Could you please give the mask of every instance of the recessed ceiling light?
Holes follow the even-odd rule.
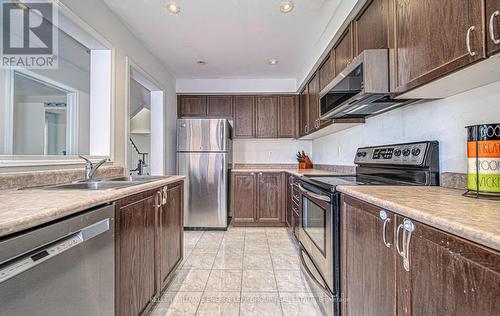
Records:
[[[294,7],[294,3],[291,1],[282,1],[280,5],[280,11],[283,13],[288,13],[292,11]]]
[[[277,59],[273,59],[275,58],[271,59],[270,58],[269,63],[270,65],[274,65],[278,64],[278,63]]]
[[[181,12],[181,7],[175,2],[169,2],[166,7],[169,12],[175,14],[177,14]]]
[[[198,60],[195,62],[199,65],[205,65],[208,63],[206,61],[202,60]]]

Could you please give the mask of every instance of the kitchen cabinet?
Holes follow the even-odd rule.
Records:
[[[278,97],[278,138],[293,138],[297,137],[298,116],[298,112],[297,95],[284,95]]]
[[[172,272],[182,260],[183,242],[183,180],[163,187],[129,196],[115,202],[115,305],[116,315],[129,315],[134,316],[146,314],[154,306],[154,299],[159,297],[162,291],[171,280],[173,276]]]
[[[258,96],[255,98],[256,106],[256,134],[257,138],[278,138],[278,96]]]
[[[299,99],[299,135],[302,136],[308,134],[309,114],[308,87],[306,84],[306,86],[302,91],[300,94]]]
[[[407,220],[397,215],[396,225],[406,224],[406,228],[411,222],[413,230],[410,236],[407,229],[402,227],[400,237],[400,249],[408,254],[408,269],[405,268],[402,256],[397,255],[396,268],[396,281],[398,302],[397,307],[397,315],[450,315],[459,316],[474,315],[478,316],[495,315],[500,309],[500,253],[494,251],[412,220]]]
[[[488,31],[487,38],[487,52],[488,56],[490,56],[499,52],[500,52],[500,0],[485,0],[486,12],[486,19]]]
[[[286,224],[285,219],[285,199],[284,174],[280,172],[234,172],[232,175],[232,199],[233,225],[238,226],[283,226]]]
[[[198,117],[207,115],[207,96],[195,95],[179,95],[178,98],[178,117]]]
[[[341,264],[342,275],[341,279],[342,297],[349,299],[341,305],[346,315],[495,315],[500,308],[500,253],[410,219],[399,216],[362,201],[343,195],[341,199],[342,225],[341,249],[343,258]],[[386,216],[381,216],[384,211]]]
[[[151,306],[151,302],[158,290],[158,285],[155,275],[155,249],[157,241],[155,225],[160,194],[160,190],[153,190],[125,198],[115,203],[116,236],[116,243],[115,247],[116,255],[115,263],[116,287],[115,291],[116,309],[116,315],[125,316],[136,316],[144,312]]]
[[[318,74],[315,74],[310,81],[308,85],[308,133],[312,132],[318,129],[319,115],[319,78]]]
[[[255,96],[234,96],[234,127],[233,132],[234,138],[255,138]]]
[[[356,316],[361,315],[386,316],[394,315],[395,299],[395,257],[393,235],[395,218],[393,214],[371,205],[343,196],[341,212],[342,233],[341,240],[341,268],[342,274],[341,297],[349,299],[343,302],[342,310],[344,315]],[[385,212],[385,220],[380,217],[380,212]]]
[[[336,43],[333,48],[334,52],[333,54],[334,58],[333,66],[335,71],[335,76],[337,76],[345,69],[348,64],[352,62],[353,58],[352,31],[352,24],[350,24],[348,28],[345,30]]]
[[[335,71],[333,63],[334,57],[332,57],[333,51],[330,51],[321,65],[318,72],[319,74],[319,91],[321,91],[334,79],[335,75]]]
[[[233,114],[233,96],[229,95],[215,96],[211,95],[207,97],[207,116],[212,117],[224,117],[231,118]]]
[[[296,178],[292,175],[287,175],[288,181],[286,187],[286,217],[285,215],[287,227],[294,233],[295,227],[298,226],[300,195],[298,189],[296,185]]]
[[[163,201],[165,204],[160,207],[159,220],[159,258],[160,262],[159,266],[160,282],[161,288],[165,287],[170,280],[171,275],[176,266],[179,264],[182,258],[183,244],[183,203],[184,199],[183,194],[183,181],[167,186],[163,193]]]
[[[389,10],[389,0],[370,0],[356,17],[353,21],[354,41],[354,56],[357,56],[366,49],[384,49],[388,48],[388,26],[389,20],[388,16]]]
[[[390,40],[391,86],[391,92],[401,93],[445,75],[479,60],[485,58],[484,2],[475,0],[444,0],[440,1],[428,0],[392,0],[394,8],[391,27],[395,28],[389,33],[393,36]]]

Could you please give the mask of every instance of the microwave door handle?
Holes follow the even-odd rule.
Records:
[[[301,185],[299,184],[298,186],[301,192],[306,195],[312,198],[323,201],[328,202],[332,201],[331,200],[330,197],[325,196],[314,193],[307,190]]]
[[[300,259],[302,266],[306,272],[309,276],[314,282],[323,292],[329,296],[331,296],[332,295],[328,289],[324,286],[324,282],[323,280],[323,284],[319,281],[316,278],[312,273],[306,263],[303,257],[304,250],[301,249],[299,257],[300,257]]]

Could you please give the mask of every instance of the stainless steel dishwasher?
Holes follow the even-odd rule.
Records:
[[[38,228],[0,240],[0,315],[48,315],[52,316],[65,315],[114,315],[114,206],[105,206]]]

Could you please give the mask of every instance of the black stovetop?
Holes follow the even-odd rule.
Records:
[[[312,184],[320,187],[326,190],[334,192],[337,185],[415,185],[415,183],[400,181],[394,179],[377,177],[373,176],[357,175],[344,175],[340,176],[307,176],[302,178],[303,180]]]

